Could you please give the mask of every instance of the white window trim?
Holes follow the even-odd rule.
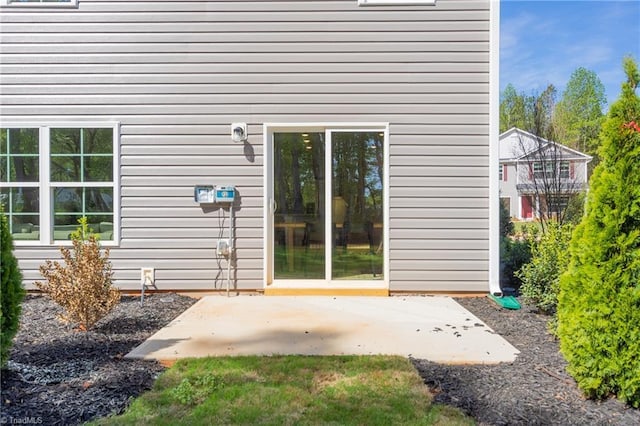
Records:
[[[64,2],[23,2],[8,0],[0,0],[0,6],[3,7],[26,8],[78,8],[78,0],[68,0]]]
[[[43,122],[2,122],[2,128],[39,128],[39,171],[40,181],[34,185],[28,185],[41,188],[40,193],[49,195],[40,197],[40,239],[36,241],[32,240],[14,240],[14,246],[69,246],[73,243],[68,240],[53,240],[51,232],[53,224],[52,194],[53,186],[50,179],[50,128],[112,128],[114,145],[113,150],[113,179],[111,183],[113,187],[113,241],[101,241],[101,245],[107,247],[118,246],[120,241],[120,134],[120,123],[112,121],[65,121],[55,122],[45,121]]]
[[[358,0],[358,6],[396,6],[419,5],[423,5],[432,6],[436,4],[436,0],[374,0]]]

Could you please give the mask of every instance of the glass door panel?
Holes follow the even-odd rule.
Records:
[[[275,211],[273,217],[273,245],[274,279],[325,279],[326,256],[325,251],[325,140],[325,133],[273,133],[273,195],[275,202]]]
[[[332,239],[332,279],[341,280],[383,280],[383,275],[383,191],[383,180],[384,166],[383,161],[384,133],[376,132],[352,132],[332,131],[331,136],[331,181],[332,209],[331,213]]]

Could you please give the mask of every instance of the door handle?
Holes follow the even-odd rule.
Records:
[[[270,204],[269,209],[270,207],[271,214],[275,214],[277,210],[278,206],[276,200],[274,199],[270,199]]]

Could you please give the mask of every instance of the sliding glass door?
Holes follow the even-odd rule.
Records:
[[[273,198],[274,202],[273,231],[274,279],[325,279],[326,262],[325,257],[325,136],[324,132],[304,133],[275,133],[273,140]]]
[[[383,241],[384,219],[384,131],[318,130],[273,132],[271,152],[270,197],[269,243],[272,280],[321,280],[327,283],[334,282],[384,280],[384,252]]]
[[[383,208],[383,157],[384,133],[376,132],[336,132],[331,132],[331,192],[332,200],[331,223],[333,232],[332,247],[332,279],[347,280],[383,280],[383,257],[382,242]]]

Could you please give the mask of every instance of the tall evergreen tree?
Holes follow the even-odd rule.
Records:
[[[614,393],[634,407],[640,407],[640,132],[635,126],[640,122],[640,99],[635,91],[640,78],[636,62],[626,57],[624,64],[627,80],[624,84],[621,97],[612,105],[602,130],[601,162],[596,168],[590,182],[586,215],[575,230],[570,246],[570,262],[568,271],[561,277],[558,307],[558,333],[562,353],[568,361],[568,371],[573,375],[581,389],[589,396],[603,398]]]

